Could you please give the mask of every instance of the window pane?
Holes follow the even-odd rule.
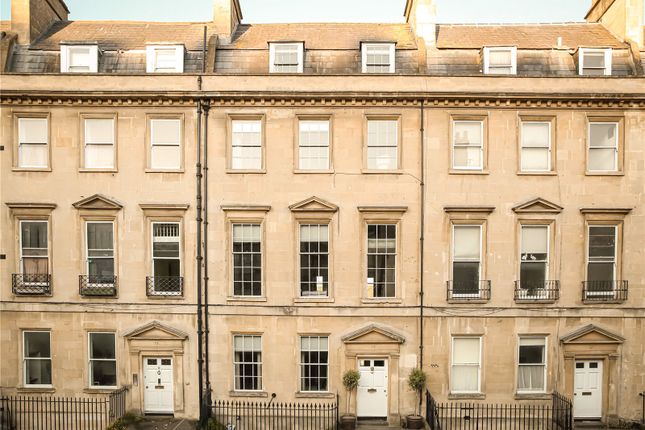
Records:
[[[481,231],[479,226],[454,226],[454,259],[471,259],[478,260],[480,257],[480,237]]]
[[[232,228],[233,244],[232,255],[233,253],[233,277],[234,295],[253,296],[257,296],[261,295],[262,270],[261,245],[261,228],[259,224],[234,224]]]
[[[590,68],[603,68],[604,70],[605,64],[605,52],[586,52],[582,55],[584,56],[583,64],[585,68],[589,67]]]
[[[589,226],[589,252],[588,254],[590,259],[610,260],[613,261],[615,254],[615,248],[616,228],[613,226]]]
[[[85,148],[85,168],[114,168],[114,149],[113,145],[87,145]]]
[[[18,120],[19,130],[19,143],[37,143],[46,144],[48,141],[48,120],[45,118],[21,118]]]
[[[545,288],[547,262],[522,262],[520,266],[520,278],[521,288],[527,289],[540,288]]]
[[[367,261],[367,280],[368,288],[372,287],[373,293],[373,297],[393,297],[395,293],[396,248],[396,225],[380,224],[370,224],[368,227],[367,248],[368,246]]]
[[[519,364],[540,364],[544,362],[544,345],[524,345],[520,344],[519,353]]]
[[[518,373],[518,391],[545,391],[544,370],[544,365],[538,365],[536,366],[519,366]]]
[[[179,145],[181,138],[181,121],[178,119],[153,119],[150,121],[151,125],[151,140],[152,144],[170,144]]]
[[[489,50],[489,54],[488,57],[489,61],[489,65],[494,66],[511,66],[511,62],[512,58],[511,50],[500,50],[497,49],[493,50]]]
[[[260,336],[242,335],[234,336],[234,368],[235,390],[258,390],[262,389],[261,338]]]
[[[480,262],[453,262],[453,294],[479,294],[479,274]]]
[[[588,268],[587,281],[605,281],[604,287],[600,285],[603,283],[589,284],[588,287],[590,290],[602,288],[609,290],[613,289],[612,283],[606,281],[614,281],[614,262],[611,263],[589,263]]]
[[[113,223],[91,223],[91,222],[87,224],[87,244],[88,250],[113,250]]]
[[[90,333],[90,359],[112,359],[116,358],[115,351],[115,337],[114,333]]]
[[[90,48],[75,47],[73,48],[69,48],[68,52],[69,60],[68,59],[70,68],[77,68],[79,67],[84,68],[86,67],[89,71],[90,57]]]
[[[550,124],[546,122],[522,122],[522,147],[548,148],[550,145]]]
[[[329,168],[329,121],[300,121],[299,125],[300,129],[299,145],[300,147],[300,169],[310,169],[325,170]]]
[[[25,384],[30,385],[51,385],[52,381],[51,374],[51,359],[42,360],[38,359],[34,360],[25,360],[26,371],[25,378]]]
[[[154,259],[154,277],[175,277],[180,276],[180,259]]]
[[[112,144],[114,141],[114,119],[100,118],[102,119],[85,119],[85,140],[86,144]]]
[[[480,344],[480,338],[454,338],[453,347],[453,364],[479,364]]]
[[[91,386],[117,386],[116,363],[115,359],[108,361],[91,361],[90,365],[91,379]]]
[[[261,169],[262,165],[261,153],[261,147],[234,147],[232,153],[232,168],[235,169],[255,169],[253,170]]]
[[[522,250],[522,260],[535,260],[535,258],[531,257],[531,254],[538,254],[541,261],[548,252],[548,226],[522,226],[521,248]]]
[[[455,145],[481,146],[482,140],[482,121],[454,121],[454,136],[453,138]]]
[[[397,147],[371,147],[367,149],[368,165],[368,169],[381,169],[392,170],[397,168]]]
[[[89,258],[88,261],[88,268],[90,277],[109,277],[114,276],[114,258]]]
[[[24,357],[31,358],[50,358],[50,332],[24,332]]]
[[[589,123],[590,131],[590,147],[615,147],[617,139],[617,124],[613,123],[608,124],[606,123]]]
[[[524,171],[545,171],[549,170],[550,158],[550,153],[548,148],[538,148],[530,147],[528,148],[522,148],[521,153],[521,169]]]
[[[469,366],[453,365],[451,373],[451,390],[457,392],[474,392],[478,391],[479,370],[477,366]]]
[[[23,251],[23,255],[37,256],[47,255],[48,240],[47,239],[47,222],[35,222],[21,221],[21,240]]]
[[[180,146],[165,146],[153,146],[151,149],[151,167],[155,169],[180,169]]]
[[[155,70],[177,70],[177,58],[176,49],[155,49]]]
[[[616,171],[616,150],[613,148],[589,148],[589,164],[588,169],[591,171]]]
[[[37,144],[21,144],[19,147],[18,159],[19,157],[18,163],[20,167],[48,167],[48,161],[49,151],[47,145]]]
[[[454,152],[454,167],[459,168],[480,168],[482,165],[482,157],[481,148],[477,147],[455,147]]]

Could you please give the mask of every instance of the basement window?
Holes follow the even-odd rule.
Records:
[[[60,52],[60,56],[61,73],[96,73],[98,68],[98,45],[61,45]]]
[[[146,54],[147,64],[146,69],[147,73],[183,73],[184,69],[184,45],[150,45],[146,47]]]
[[[599,49],[585,48],[580,48],[578,53],[579,75],[592,76],[610,76],[612,73],[612,49],[610,48]]]
[[[362,43],[361,47],[362,53],[362,73],[395,73],[395,43]]]
[[[517,51],[515,47],[484,47],[483,55],[484,71],[485,74],[491,74],[514,75],[517,73]]]

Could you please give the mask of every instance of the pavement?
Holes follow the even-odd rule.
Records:
[[[128,426],[128,430],[195,430],[196,426],[194,421],[183,419],[178,419],[166,417],[146,417],[141,420]]]

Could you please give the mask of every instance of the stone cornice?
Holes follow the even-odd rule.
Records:
[[[313,106],[344,107],[416,107],[423,101],[426,108],[470,108],[474,109],[497,108],[520,109],[601,109],[605,110],[612,109],[624,110],[645,108],[645,93],[627,94],[565,94],[559,93],[547,94],[519,93],[515,94],[495,93],[420,93],[400,92],[378,93],[357,93],[327,92],[323,93],[269,92],[262,91],[252,92],[211,93],[187,92],[116,92],[112,93],[88,91],[84,92],[65,91],[60,92],[4,90],[0,98],[0,104],[7,106],[106,106],[125,107],[156,106],[195,106],[200,98],[209,100],[212,107],[240,106],[251,107],[309,107]]]

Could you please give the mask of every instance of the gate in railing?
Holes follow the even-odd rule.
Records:
[[[338,395],[336,401],[332,403],[284,403],[262,402],[243,402],[237,401],[215,400],[212,406],[212,418],[216,421],[215,428],[225,430],[338,430]]]
[[[550,402],[527,404],[494,404],[458,402],[437,403],[430,393],[426,390],[426,421],[432,430],[569,430],[573,430],[572,405],[570,400],[558,393],[553,393]]]
[[[103,397],[70,397],[48,396],[0,396],[0,430],[104,430],[113,422],[125,414],[127,388],[123,387]]]

